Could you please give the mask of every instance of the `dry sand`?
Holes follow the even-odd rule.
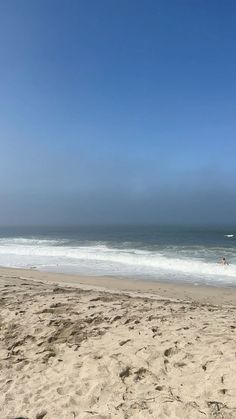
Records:
[[[236,418],[236,289],[222,289],[157,283],[151,284],[107,278],[89,278],[0,268],[0,390],[0,418],[57,419],[78,419],[173,418],[189,419],[202,418]],[[109,286],[109,290],[98,288],[99,283],[104,287]]]

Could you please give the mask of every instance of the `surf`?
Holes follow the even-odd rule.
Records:
[[[163,246],[159,249],[153,245],[149,250],[135,247],[128,247],[124,243],[118,247],[113,247],[101,242],[94,242],[88,245],[75,243],[71,246],[71,241],[67,239],[46,239],[22,237],[18,238],[0,238],[0,265],[5,266],[12,266],[26,268],[33,266],[38,269],[92,275],[115,275],[157,280],[185,280],[198,282],[227,283],[236,284],[236,265],[234,261],[228,266],[217,265],[217,258],[222,252],[222,248],[209,248],[194,246],[190,247],[182,246]],[[232,259],[234,255],[234,249],[227,249],[228,257]]]

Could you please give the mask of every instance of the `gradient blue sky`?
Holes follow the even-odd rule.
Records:
[[[0,192],[1,196],[0,224],[101,223],[235,223],[236,205],[236,137],[236,2],[232,0],[96,0],[0,0]]]

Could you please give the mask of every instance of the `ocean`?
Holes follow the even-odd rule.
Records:
[[[102,276],[106,275],[139,280],[154,281],[178,281],[219,286],[225,286],[236,285],[236,227],[202,227],[158,226],[109,226],[77,227],[5,227],[0,229],[0,265],[8,267],[34,268],[39,270],[77,274]],[[216,262],[224,256],[230,265],[223,266]],[[234,238],[226,236],[235,234]]]

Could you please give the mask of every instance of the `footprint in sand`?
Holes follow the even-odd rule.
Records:
[[[164,356],[167,357],[171,356],[177,353],[179,351],[175,348],[171,348],[173,347],[166,349],[164,352]]]
[[[57,389],[57,393],[60,395],[65,395],[66,393],[64,388],[60,387],[58,388]]]

